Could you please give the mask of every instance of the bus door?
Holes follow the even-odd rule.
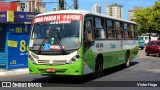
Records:
[[[93,68],[94,66],[93,58],[92,53],[91,47],[93,44],[93,33],[92,24],[92,20],[90,19],[86,19],[84,25],[83,40],[84,48],[83,49],[84,57],[84,61],[87,65],[88,67]],[[84,71],[85,73],[85,70]]]

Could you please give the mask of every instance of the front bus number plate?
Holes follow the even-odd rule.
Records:
[[[48,72],[56,72],[56,69],[52,68],[48,68],[47,71]]]

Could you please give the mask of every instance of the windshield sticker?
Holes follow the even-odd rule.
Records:
[[[50,49],[53,50],[60,50],[61,49],[59,45],[50,45]]]
[[[51,44],[54,44],[54,38],[51,39]]]
[[[60,45],[50,45],[50,49],[53,50],[61,50],[61,49]],[[62,47],[64,50],[66,48],[63,44]]]
[[[42,16],[34,18],[33,23],[47,22],[52,21],[60,21],[60,23],[64,23],[64,21],[67,22],[74,20],[82,20],[82,15],[73,15],[71,14],[67,15],[63,14],[65,15],[52,15]]]
[[[44,46],[44,50],[50,50],[50,44],[45,44]]]

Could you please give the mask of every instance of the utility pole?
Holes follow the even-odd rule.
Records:
[[[76,9],[77,11],[78,7],[78,0],[73,0],[74,2],[74,9]]]
[[[59,10],[64,10],[65,9],[64,6],[64,0],[59,0]]]

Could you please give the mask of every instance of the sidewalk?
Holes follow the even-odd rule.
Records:
[[[29,72],[28,68],[23,68],[21,69],[6,70],[1,70],[0,68],[0,76],[4,76],[15,75],[24,74],[28,74]]]

